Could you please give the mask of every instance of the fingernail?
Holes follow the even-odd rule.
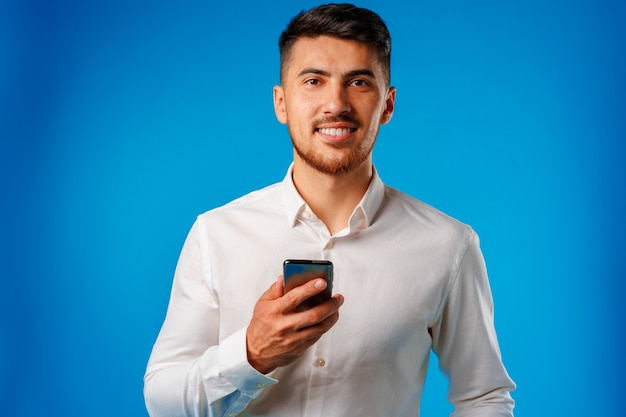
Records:
[[[320,289],[324,289],[326,287],[326,283],[325,280],[319,279],[320,280],[316,280],[315,284],[315,288]]]

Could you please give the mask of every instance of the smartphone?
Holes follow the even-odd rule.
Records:
[[[298,310],[305,310],[321,303],[331,298],[332,294],[333,274],[333,266],[332,262],[324,260],[310,260],[288,259],[283,262],[283,273],[284,293],[313,279],[318,278],[323,278],[327,284],[326,288],[322,292],[311,297],[298,306]]]

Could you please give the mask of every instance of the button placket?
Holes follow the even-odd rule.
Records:
[[[309,359],[311,370],[308,389],[308,398],[304,414],[302,415],[309,417],[322,417],[324,408],[323,406],[326,395],[331,369],[330,369],[332,338],[332,330],[322,336],[322,338],[312,347]]]

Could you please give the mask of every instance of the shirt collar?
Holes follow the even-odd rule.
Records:
[[[355,228],[362,229],[370,226],[384,199],[385,187],[375,168],[373,168],[373,175],[369,187],[361,200],[352,213],[349,223],[351,229]],[[292,162],[282,183],[282,197],[288,220],[291,227],[295,227],[301,214],[309,208],[297,190],[292,178],[293,166]]]

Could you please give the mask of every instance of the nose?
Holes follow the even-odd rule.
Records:
[[[347,90],[345,86],[339,83],[329,83],[327,86],[327,90],[325,96],[324,109],[324,113],[328,115],[334,115],[349,112],[351,109]]]

